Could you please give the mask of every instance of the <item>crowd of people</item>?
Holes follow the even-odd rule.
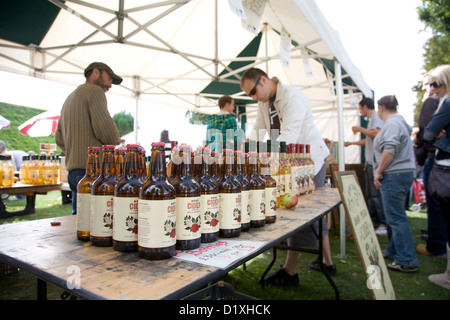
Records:
[[[394,95],[385,96],[377,101],[378,111],[372,99],[365,97],[359,104],[360,115],[369,119],[368,127],[352,126],[354,133],[361,132],[367,137],[363,140],[345,143],[346,147],[353,145],[365,146],[365,164],[367,204],[377,235],[388,235],[388,244],[382,254],[392,262],[387,265],[389,269],[402,272],[416,272],[420,265],[415,252],[445,258],[449,261],[444,274],[430,275],[429,280],[450,290],[450,250],[449,246],[450,210],[450,198],[447,191],[428,187],[437,175],[435,171],[450,173],[450,65],[443,65],[427,72],[422,81],[427,93],[419,121],[419,131],[415,140],[411,139],[411,128],[397,111],[398,101]],[[121,143],[117,128],[107,109],[106,93],[113,84],[119,85],[123,80],[102,62],[94,62],[85,69],[86,82],[82,84],[68,97],[63,106],[55,137],[56,143],[65,152],[69,184],[72,191],[73,214],[76,214],[76,185],[85,174],[88,146],[117,145]],[[285,84],[275,77],[270,78],[262,69],[251,68],[242,75],[240,86],[245,93],[258,103],[256,121],[247,138],[258,140],[262,130],[272,138],[289,143],[311,144],[311,156],[315,166],[316,188],[324,187],[327,162],[329,151],[315,124],[310,103],[300,90]],[[418,164],[422,167],[427,200],[428,228],[424,232],[427,237],[426,245],[415,246],[404,204],[407,200]],[[234,99],[228,95],[219,99],[220,112],[208,118],[206,143],[214,147],[228,142],[227,130],[237,130],[237,123],[234,116]],[[298,285],[299,279],[296,270],[299,255],[297,251],[288,251],[285,263],[263,280],[269,285]],[[308,264],[312,269],[320,270],[321,263],[332,276],[337,273],[330,250],[327,222],[323,220],[323,261],[312,261]],[[289,245],[295,247],[311,246],[317,244],[317,221],[312,228],[301,232],[289,239]],[[208,130],[218,130],[221,142]],[[447,178],[447,184],[441,187],[450,189]],[[169,143],[168,132],[164,142]]]

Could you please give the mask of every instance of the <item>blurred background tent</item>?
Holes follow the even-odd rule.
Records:
[[[351,126],[360,124],[357,102],[364,96],[373,97],[373,93],[346,53],[336,32],[330,26],[313,0],[256,1],[226,0],[159,1],[155,0],[26,0],[22,1],[4,0],[0,6],[0,70],[78,85],[85,67],[93,61],[103,61],[124,78],[122,85],[112,87],[111,93],[134,97],[136,101],[135,128],[138,128],[138,106],[140,100],[149,100],[198,112],[211,113],[217,110],[216,99],[225,93],[233,96],[239,106],[237,110],[240,122],[250,128],[254,119],[256,105],[239,88],[240,75],[249,67],[258,67],[268,72],[269,76],[276,76],[283,82],[299,88],[311,102],[315,121],[323,137],[336,141],[343,141],[346,136],[352,136]],[[360,151],[345,150],[346,163],[360,162]]]

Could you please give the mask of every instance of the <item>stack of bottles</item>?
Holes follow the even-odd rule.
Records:
[[[125,150],[116,149],[110,145],[89,148],[86,175],[77,185],[77,237],[81,240],[89,240],[93,246],[112,246],[115,250],[123,252],[138,252],[139,257],[151,260],[165,259],[173,256],[176,250],[189,250],[198,248],[201,243],[215,242],[220,238],[233,238],[253,228],[262,228],[267,224],[276,222],[277,210],[285,193],[305,194],[312,191],[314,184],[312,163],[300,144],[298,152],[294,145],[268,141],[251,150],[252,144],[246,143],[242,151],[237,145],[222,152],[212,152],[207,148],[192,149],[189,145],[172,143],[171,158],[166,165],[165,144],[161,142],[154,142],[149,156],[136,144],[128,144]]]

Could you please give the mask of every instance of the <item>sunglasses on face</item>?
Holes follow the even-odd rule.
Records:
[[[437,88],[441,86],[440,84],[439,84],[435,81],[429,84],[431,88],[432,87]]]
[[[249,96],[252,96],[256,94],[256,90],[261,78],[261,75],[256,82],[254,87],[249,91]]]

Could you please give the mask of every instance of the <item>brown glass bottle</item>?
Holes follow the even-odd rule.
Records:
[[[241,231],[248,231],[250,228],[250,184],[246,177],[246,173],[244,172],[245,168],[245,156],[242,152],[238,150],[234,150],[234,174],[241,187]]]
[[[158,260],[170,258],[175,254],[176,238],[176,193],[174,188],[168,181],[166,173],[165,146],[163,142],[152,143],[151,160],[149,176],[140,189],[138,217],[139,224],[138,235],[138,253],[139,257],[150,260]]]
[[[232,149],[224,149],[222,171],[222,180],[219,189],[219,210],[220,232],[220,236],[226,238],[238,237],[241,232],[241,212],[242,208],[241,203],[241,187],[234,177],[233,173],[234,161],[234,153]]]
[[[77,238],[80,240],[90,240],[90,226],[91,204],[91,191],[92,183],[99,177],[100,171],[100,147],[88,147],[88,158],[85,176],[78,182],[77,187]]]
[[[115,152],[115,157],[116,173],[116,177],[117,181],[120,181],[123,177],[124,172],[125,156],[125,150],[123,149],[116,149]]]
[[[177,209],[176,232],[177,241],[176,246],[177,250],[187,250],[199,248],[201,241],[200,205],[200,186],[195,180],[192,175],[191,150],[190,146],[186,145],[180,145],[180,156],[181,160],[180,169],[180,182],[174,185],[176,192],[176,205]]]
[[[113,243],[113,247],[116,251],[125,252],[130,252],[137,251],[138,239],[138,203],[140,188],[142,184],[141,179],[141,175],[142,159],[138,144],[128,144],[127,147],[122,180],[118,181],[115,187],[114,196]]]
[[[271,175],[270,158],[268,153],[259,153],[260,159],[260,171],[261,177],[265,183],[265,223],[272,223],[276,222],[276,212],[277,208],[276,204],[277,196],[277,183],[275,179]],[[269,151],[271,146],[268,142],[268,149]],[[278,161],[277,163],[277,172],[278,170]]]
[[[208,243],[217,241],[219,237],[219,230],[220,226],[219,221],[219,188],[215,181],[214,182],[211,176],[211,164],[213,159],[208,148],[204,148],[201,150],[203,154],[201,161],[200,183],[201,191],[200,199],[201,207],[200,205],[201,225],[201,243]]]
[[[248,169],[250,188],[251,208],[251,212],[250,214],[251,220],[250,224],[252,228],[264,227],[265,223],[265,181],[261,177],[258,171],[258,153],[254,151],[249,151],[249,162]]]
[[[117,182],[115,174],[115,168],[114,145],[104,145],[102,148],[103,152],[101,170],[99,177],[93,182],[91,190],[91,207],[90,230],[90,240],[92,245],[101,247],[112,246],[113,211],[113,207],[114,189]]]

